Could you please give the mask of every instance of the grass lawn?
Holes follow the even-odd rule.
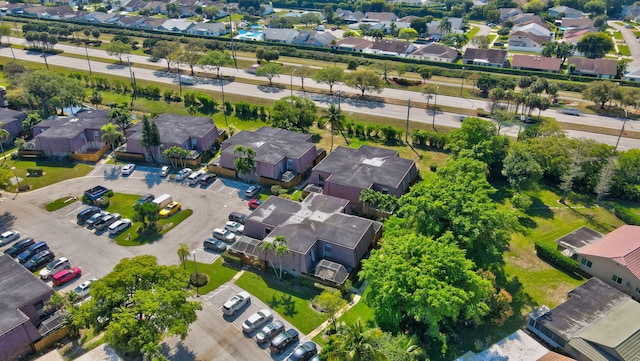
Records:
[[[11,170],[10,169],[15,166],[15,173],[20,180],[20,186],[28,185],[27,184],[31,186],[31,190],[37,189],[69,179],[84,176],[90,172],[93,168],[85,164],[76,164],[67,162],[57,161],[29,160],[11,160],[7,158],[4,162],[0,161],[0,167]],[[27,177],[27,168],[39,168],[43,169],[43,175],[39,176]],[[7,190],[11,191],[15,191],[18,185],[15,185]]]
[[[294,326],[303,333],[308,333],[314,329],[327,319],[327,316],[316,311],[310,306],[311,299],[320,293],[320,290],[302,289],[296,286],[295,290],[287,281],[281,282],[269,276],[262,277],[261,275],[251,272],[245,272],[235,283],[255,296],[277,312]]]
[[[619,31],[615,31],[614,30],[613,35],[616,41],[617,40],[623,41],[624,39],[622,33]]]
[[[199,293],[203,295],[208,293],[214,290],[223,284],[231,280],[238,271],[232,268],[224,266],[222,257],[219,257],[213,264],[206,264],[197,262],[197,268],[198,272],[207,274],[209,278],[209,282],[204,286],[199,288]],[[190,260],[185,261],[187,271],[191,274],[195,272],[194,262]]]
[[[76,201],[76,197],[72,196],[67,196],[58,199],[50,203],[45,207],[47,211],[51,212],[60,209],[64,207],[70,202]]]
[[[191,209],[184,209],[169,218],[162,218],[157,221],[162,230],[159,233],[151,235],[139,235],[135,230],[142,226],[141,222],[133,222],[132,226],[123,232],[115,238],[117,244],[123,246],[137,246],[143,244],[152,242],[161,239],[162,235],[166,233],[172,229],[193,213]],[[107,211],[120,214],[122,218],[127,218],[133,220],[135,213],[132,205],[141,195],[137,195],[117,193],[110,199],[110,203]]]
[[[369,322],[374,322],[374,310],[365,304],[364,300],[360,298],[360,301],[337,319],[337,323],[343,322],[347,324],[354,324],[358,320],[360,320],[362,324],[366,324]],[[326,340],[322,332],[312,339],[313,341],[321,345],[326,344]],[[370,289],[367,287],[363,295],[363,296],[369,293]]]
[[[619,51],[622,56],[631,56],[631,53],[628,46],[624,45],[619,45],[618,47]]]

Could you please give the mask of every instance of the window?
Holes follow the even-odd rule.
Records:
[[[323,257],[326,258],[330,258],[331,256],[332,245],[329,244],[325,244],[324,248]]]
[[[585,267],[591,268],[592,266],[592,262],[585,258],[582,258],[581,260],[581,264],[587,266]]]
[[[640,293],[640,287],[636,287],[635,290],[636,293]]]
[[[622,278],[621,278],[614,274],[612,278],[613,281],[619,284],[623,283],[622,282]]]

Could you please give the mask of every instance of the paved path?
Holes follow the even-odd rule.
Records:
[[[617,21],[608,21],[608,25],[616,30],[620,30],[626,43],[631,53],[631,57],[625,57],[628,59],[633,60],[627,64],[627,69],[636,68],[640,67],[640,44],[631,30],[635,29],[628,29],[616,23]]]

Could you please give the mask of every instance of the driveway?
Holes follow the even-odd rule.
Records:
[[[631,62],[628,63],[627,69],[636,68],[640,67],[640,44],[635,36],[632,31],[633,29],[628,29],[623,26],[616,24],[617,21],[608,21],[608,25],[616,30],[620,30],[626,43],[631,53],[631,57],[626,57],[626,59],[631,59]]]

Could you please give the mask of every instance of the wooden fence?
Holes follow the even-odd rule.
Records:
[[[34,352],[38,352],[46,348],[50,345],[58,341],[63,338],[69,334],[67,327],[62,327],[58,329],[46,335],[46,336],[35,342],[32,345]]]

